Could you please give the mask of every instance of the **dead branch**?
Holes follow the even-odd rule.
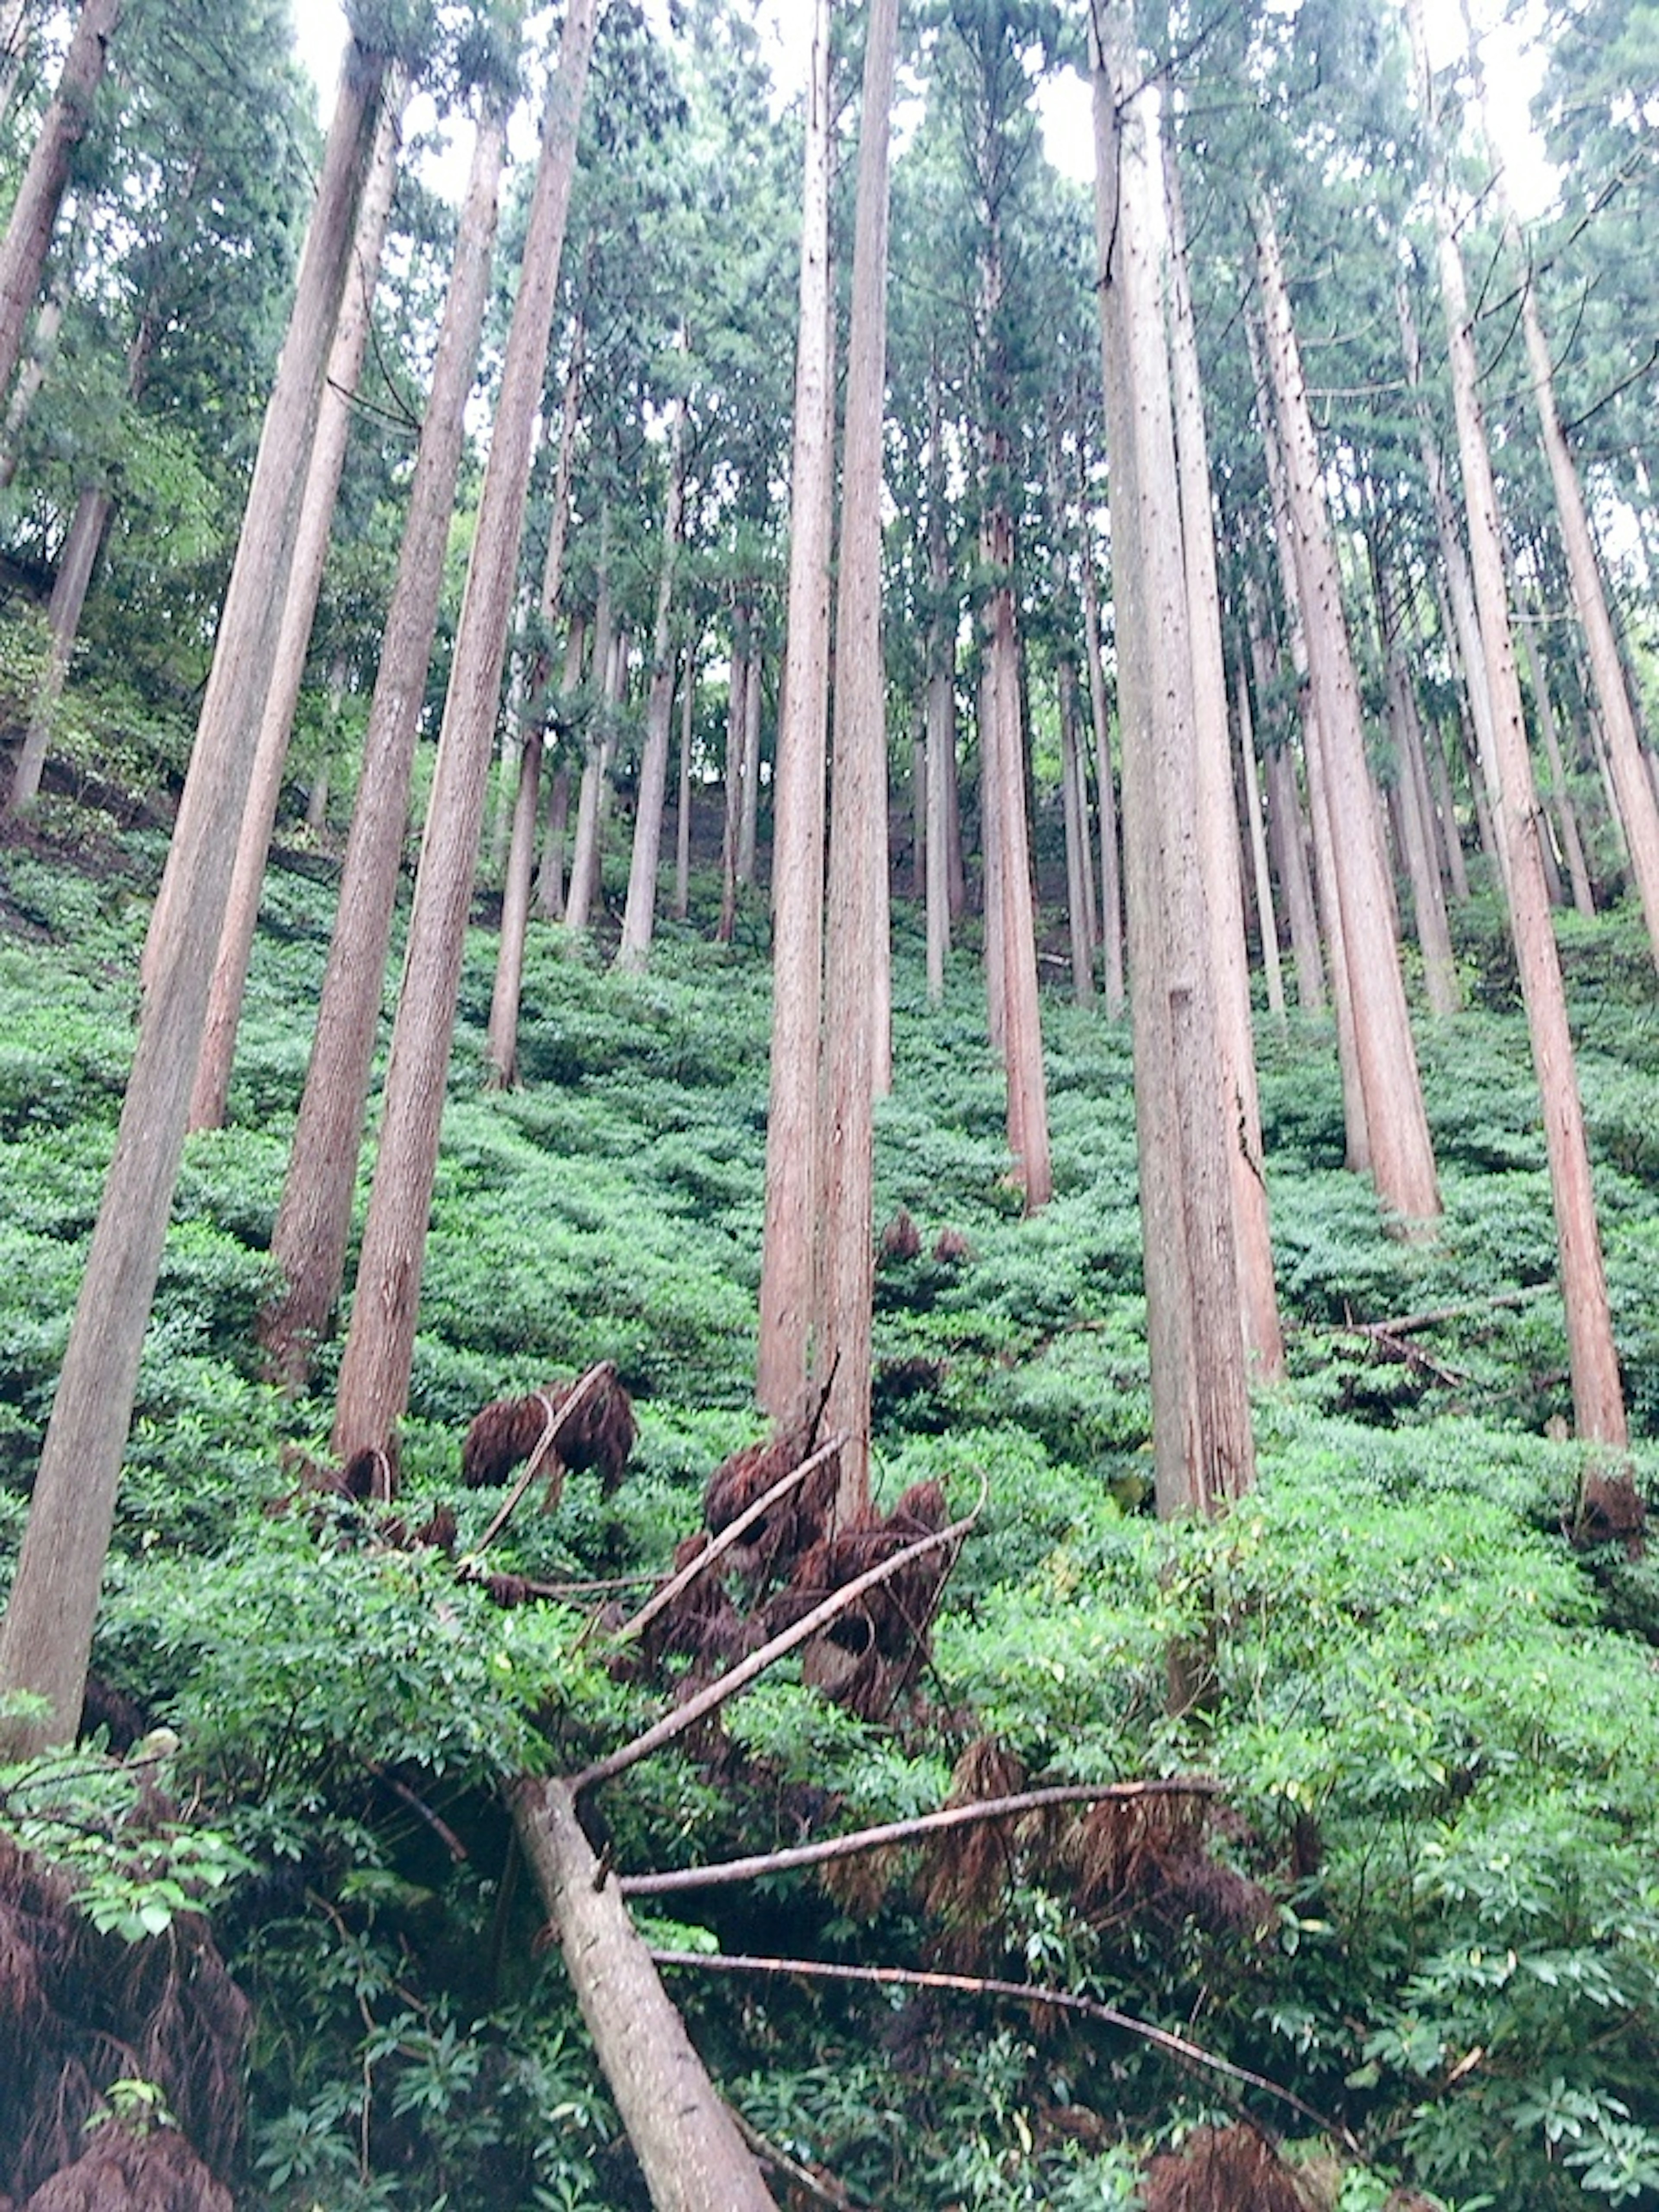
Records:
[[[579,1773],[569,1784],[574,1796],[617,1775],[686,1733],[744,1688],[777,1661],[823,1630],[867,1591],[933,1552],[961,1542],[980,1516],[988,1486],[982,1485],[980,1498],[969,1516],[897,1553],[832,1593],[824,1601],[637,1736]]]
[[[458,1571],[463,1578],[471,1578],[472,1563],[484,1552],[506,1525],[523,1496],[536,1478],[567,1423],[611,1371],[611,1362],[597,1363],[579,1379],[556,1409],[549,1403],[547,1424],[520,1476],[468,1559],[461,1562]]]
[[[739,2133],[763,2164],[772,2166],[786,2175],[797,2186],[838,2212],[860,2212],[860,2200],[854,2200],[838,2182],[816,2172],[781,2150],[733,2107],[727,2106]]]
[[[1357,1321],[1350,1316],[1340,1324],[1329,1325],[1316,1333],[1336,1335],[1360,1335],[1381,1340],[1407,1335],[1452,1321],[1478,1317],[1492,1310],[1519,1307],[1558,1289],[1553,1284],[1538,1284],[1479,1300],[1450,1304],[1369,1322]]]
[[[716,1535],[707,1547],[659,1589],[635,1614],[616,1631],[612,1641],[619,1645],[641,1632],[646,1626],[738,1541],[751,1526],[842,1447],[846,1438],[838,1434],[776,1482]]]
[[[469,1850],[446,1821],[410,1786],[377,1759],[365,1759],[362,1764],[433,1831],[456,1865],[469,1860]]]
[[[1361,2148],[1350,2131],[1279,2084],[1174,2033],[1100,2002],[1059,1989],[985,1978],[890,1967],[869,1967],[806,1960],[653,1949],[648,1955],[659,1966],[830,1979],[883,1986],[915,1987],[1006,1998],[1072,2011],[1152,2043],[1185,2065],[1207,2069],[1273,2096],[1359,2156]]]
[[[1109,1784],[1055,1785],[957,1806],[793,1847],[701,1867],[619,1877],[618,1886],[626,1896],[652,1896],[725,1885],[844,1857],[934,1834],[974,1822],[1018,1815],[1057,1805],[1131,1800],[1154,1795],[1213,1795],[1221,1784],[1207,1778],[1182,1778]]]

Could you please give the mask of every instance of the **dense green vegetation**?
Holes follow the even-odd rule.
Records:
[[[982,1516],[955,1572],[914,1707],[878,1727],[826,1705],[785,1668],[726,1712],[723,1734],[634,1770],[601,1798],[619,1869],[690,1863],[933,1807],[981,1738],[1032,1780],[1203,1773],[1221,1785],[1204,1850],[1092,1864],[1036,1823],[1006,1842],[987,1882],[921,1856],[692,1897],[645,1923],[666,1945],[967,1970],[1090,1993],[1268,2077],[1353,2133],[1352,2147],[1246,2089],[1344,2212],[1376,2206],[1402,2178],[1458,2208],[1659,2203],[1659,1736],[1652,1715],[1659,1580],[1620,1543],[1571,1542],[1581,1454],[1552,1437],[1568,1403],[1549,1204],[1525,1043],[1496,915],[1479,903],[1462,922],[1471,1011],[1419,1036],[1448,1219],[1431,1245],[1392,1241],[1342,1160],[1341,1107],[1329,1030],[1305,1018],[1259,1033],[1272,1199],[1294,1379],[1257,1407],[1260,1489],[1220,1526],[1159,1528],[1144,1508],[1147,1405],[1127,1033],[1056,999],[1045,1007],[1058,1195],[1029,1223],[1003,1184],[1002,1106],[970,951],[931,1011],[903,910],[896,952],[896,1084],[878,1133],[884,1214],[908,1209],[922,1248],[878,1273],[878,1470],[883,1500],[926,1475]],[[527,1765],[568,1772],[657,1710],[665,1685],[606,1673],[583,1594],[504,1612],[436,1553],[381,1542],[354,1516],[272,1510],[301,1453],[325,1455],[331,1389],[286,1403],[257,1380],[251,1332],[331,911],[327,853],[293,848],[270,883],[228,1127],[191,1140],[140,1390],[94,1669],[181,1741],[165,1778],[191,1819],[170,1850],[124,1841],[119,1771],[63,1826],[41,1774],[4,1786],[8,1821],[69,1863],[102,1923],[137,1938],[194,1894],[257,2012],[247,2204],[613,2208],[642,2202],[528,1884],[514,1874],[499,1784]],[[649,977],[623,981],[550,928],[532,938],[519,1091],[481,1088],[493,936],[471,945],[404,1457],[406,1522],[448,1498],[475,1542],[498,1498],[459,1489],[459,1436],[483,1401],[611,1357],[636,1401],[641,1441],[615,1497],[574,1476],[556,1514],[520,1513],[496,1564],[554,1584],[660,1572],[718,1459],[749,1437],[769,996],[762,912],[748,910],[730,951],[705,941],[717,885],[699,883],[690,924],[665,929]],[[1202,2118],[1225,2118],[1233,2085],[1105,2028],[1002,2002],[673,1974],[696,2041],[747,2121],[868,2205],[1130,2207],[1145,2153]],[[161,843],[58,796],[0,860],[0,1558],[14,1548],[124,1081],[136,955]],[[1659,1029],[1637,923],[1625,913],[1562,929],[1642,1487],[1659,1491]],[[1171,1650],[1198,1694],[1171,1713]]]

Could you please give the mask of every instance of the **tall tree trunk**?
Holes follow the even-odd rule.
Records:
[[[296,1387],[303,1382],[341,1291],[409,805],[414,752],[441,597],[448,529],[489,282],[507,125],[499,100],[480,120],[413,476],[396,578],[386,623],[315,1033],[270,1246],[283,1285],[261,1313],[258,1333],[270,1373]]]
[[[785,666],[777,740],[773,854],[774,975],[757,1398],[774,1418],[787,1419],[801,1402],[812,1368],[821,1154],[818,1116],[823,954],[825,783],[834,476],[833,319],[830,282],[830,0],[813,0],[805,131],[802,231],[791,474],[791,524]]]
[[[0,1643],[0,1694],[25,1691],[45,1700],[45,1718],[0,1723],[3,1756],[18,1757],[74,1735],[137,1374],[183,1146],[190,1092],[257,730],[258,708],[269,683],[298,519],[298,495],[313,434],[330,334],[337,318],[387,60],[352,42],[348,53],[285,345],[267,415],[169,859],[182,890],[140,1018],[133,1068],[58,1382]]]
[[[753,634],[744,698],[741,813],[735,872],[738,887],[750,886],[756,879],[763,694],[763,666],[757,623]]]
[[[871,0],[867,20],[846,393],[833,727],[833,771],[827,912],[821,1188],[823,1243],[814,1364],[827,1384],[825,1425],[849,1438],[842,1460],[841,1506],[844,1516],[862,1509],[869,1496],[873,1269],[873,1106],[879,1078],[878,998],[884,985],[888,908],[884,672],[881,626],[882,425],[884,386],[890,140],[896,39],[897,0]]]
[[[1507,863],[1511,925],[1542,1105],[1558,1238],[1576,1425],[1585,1439],[1621,1448],[1627,1428],[1595,1212],[1589,1161],[1562,981],[1539,851],[1538,811],[1509,623],[1500,526],[1487,445],[1462,258],[1455,237],[1435,120],[1420,0],[1407,0],[1421,107],[1431,152],[1439,258],[1475,593],[1492,706],[1500,781],[1495,811]]]
[[[95,96],[105,73],[109,46],[124,14],[125,0],[83,0],[52,101],[45,115],[15,198],[0,251],[0,397],[9,390],[22,349],[24,335],[37,297],[55,223],[66,187],[74,152],[88,128]]]
[[[1388,720],[1395,744],[1401,842],[1412,893],[1413,917],[1422,963],[1425,996],[1430,1012],[1438,1017],[1457,1012],[1462,997],[1439,872],[1431,848],[1431,832],[1423,804],[1427,787],[1418,774],[1421,751],[1415,699],[1394,590],[1374,538],[1369,549],[1384,660]]]
[[[730,944],[735,931],[740,844],[744,807],[744,770],[746,749],[749,687],[758,673],[750,651],[750,618],[747,610],[738,605],[733,611],[727,710],[721,858],[722,895],[716,941]]]
[[[20,462],[21,434],[56,353],[65,307],[69,279],[67,274],[57,277],[44,300],[35,320],[31,341],[5,410],[3,427],[0,427],[0,491],[9,489],[15,480]],[[69,224],[73,235],[74,219]]]
[[[611,713],[616,637],[613,592],[610,570],[611,505],[607,495],[601,503],[592,647],[589,675],[589,690],[592,703],[585,735],[583,763],[563,922],[571,933],[586,928],[601,871],[602,811],[600,800]]]
[[[1062,653],[1056,664],[1056,676],[1061,747],[1061,770],[1067,891],[1067,911],[1073,1000],[1085,1007],[1093,1000],[1093,937],[1090,924],[1089,887],[1092,869],[1079,730],[1077,671],[1074,661]]]
[[[1122,907],[1118,824],[1110,750],[1109,715],[1104,674],[1098,592],[1092,552],[1085,532],[1081,566],[1085,651],[1097,776],[1097,799],[1100,838],[1100,936],[1103,951],[1104,1003],[1108,1016],[1115,1020],[1122,1016],[1126,1001]]]
[[[550,781],[547,813],[536,881],[537,911],[550,920],[562,921],[566,908],[564,858],[568,816],[570,775],[568,765],[562,761]],[[573,614],[567,633],[565,657],[559,696],[562,702],[572,701],[580,688],[586,639],[586,618],[579,612]]]
[[[365,1447],[388,1450],[406,1403],[443,1099],[526,500],[528,459],[541,396],[575,158],[577,131],[594,29],[596,0],[571,0],[564,18],[559,65],[550,87],[539,159],[532,188],[523,260],[455,646],[389,1064],[379,1151],[337,1401],[333,1445],[343,1459]]]
[[[1252,866],[1255,883],[1257,912],[1269,1011],[1282,1023],[1286,1012],[1278,928],[1246,670],[1241,656],[1235,668],[1236,722],[1243,781]]]
[[[219,1127],[225,1119],[238,1030],[270,841],[280,802],[282,783],[328,550],[351,423],[352,404],[366,352],[385,234],[396,180],[403,88],[389,88],[354,240],[353,264],[333,340],[301,506],[300,523],[270,684],[264,702],[252,779],[240,829],[228,902],[210,990],[208,1014],[191,1103],[191,1129]]]
[[[1446,753],[1439,725],[1432,721],[1425,734],[1425,749],[1433,790],[1435,812],[1440,826],[1446,872],[1454,898],[1462,902],[1468,902],[1471,891]]]
[[[670,469],[653,635],[651,672],[628,893],[616,966],[625,972],[641,972],[646,967],[654,925],[657,880],[673,708],[674,660],[671,626],[674,580],[683,529],[686,463],[684,400],[676,399],[670,427]]]
[[[1112,515],[1113,575],[1123,738],[1123,801],[1137,1118],[1158,1507],[1161,1516],[1213,1512],[1251,1486],[1253,1457],[1225,1126],[1218,1083],[1211,943],[1198,842],[1192,677],[1155,194],[1158,172],[1128,0],[1110,0],[1094,17],[1093,68],[1097,239]]]
[[[1236,1258],[1245,1345],[1254,1376],[1267,1382],[1283,1378],[1285,1354],[1275,1290],[1244,930],[1238,832],[1235,809],[1209,466],[1195,331],[1186,264],[1186,231],[1176,153],[1172,135],[1164,144],[1164,198],[1170,231],[1169,309],[1175,438],[1186,576],[1188,640],[1193,665],[1194,758],[1199,867],[1206,889],[1220,1090],[1233,1201]]]
[[[954,781],[956,731],[956,610],[947,605],[951,573],[946,514],[942,386],[937,344],[930,355],[928,381],[928,453],[927,547],[931,601],[926,647],[925,730],[927,803],[925,872],[927,988],[930,1003],[938,1004],[944,996],[945,963],[951,947],[953,916],[951,891],[951,786]]]
[[[487,1060],[493,1085],[506,1088],[516,1080],[517,1038],[539,808],[540,786],[550,679],[550,647],[544,642],[538,650],[524,689],[514,805],[503,882],[502,910],[487,1040]],[[562,586],[563,556],[569,520],[571,483],[580,413],[584,352],[582,327],[579,323],[571,349],[562,400],[560,438],[550,506],[549,535],[537,605],[544,640],[557,615]]]
[[[1540,432],[1550,471],[1574,611],[1583,632],[1632,873],[1644,914],[1652,957],[1659,968],[1659,799],[1647,769],[1582,489],[1556,401],[1553,366],[1538,307],[1531,258],[1504,187],[1502,167],[1494,165],[1505,236],[1520,266],[1522,323]],[[1479,105],[1485,125],[1486,88],[1478,46],[1465,0],[1463,12]]]
[[[1540,617],[1535,603],[1522,614],[1519,627],[1537,712],[1540,732],[1550,770],[1553,805],[1560,827],[1563,851],[1567,865],[1575,911],[1587,919],[1595,916],[1595,904],[1576,811],[1567,781],[1566,772],[1547,678],[1547,671],[1536,635]]]
[[[69,672],[91,578],[113,508],[112,495],[100,485],[82,489],[61,553],[48,611],[49,653],[14,772],[3,816],[6,819],[29,811],[37,798],[50,745],[55,715]]]
[[[1273,216],[1265,198],[1258,197],[1254,208],[1269,370],[1277,408],[1320,740],[1327,753],[1326,789],[1332,816],[1334,858],[1374,1181],[1382,1206],[1406,1233],[1419,1233],[1442,1210],[1394,929],[1330,520]]]
[[[675,878],[671,910],[675,920],[684,922],[689,912],[692,787],[692,744],[695,726],[699,647],[694,640],[683,656],[683,665],[677,795]]]

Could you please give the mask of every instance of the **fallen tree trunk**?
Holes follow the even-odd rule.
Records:
[[[698,2058],[615,1884],[609,1882],[576,1818],[574,1790],[568,1781],[524,1778],[511,1792],[515,1826],[558,1937],[580,2009],[657,2212],[776,2212],[757,2165]]]

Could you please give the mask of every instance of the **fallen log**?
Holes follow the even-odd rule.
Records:
[[[707,2074],[614,1883],[609,1882],[575,1816],[575,1790],[569,1782],[526,1778],[514,1785],[511,1800],[515,1827],[557,1936],[586,2027],[657,2212],[777,2212],[756,2160]]]

